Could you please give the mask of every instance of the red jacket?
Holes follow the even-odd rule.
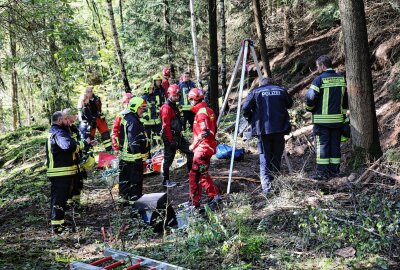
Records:
[[[112,146],[115,152],[119,150],[119,142],[120,134],[119,129],[120,131],[120,125],[122,118],[121,113],[119,113],[116,117],[113,125],[111,138],[112,142]]]
[[[215,154],[216,150],[217,143],[215,138],[216,132],[216,117],[213,110],[207,106],[207,102],[201,102],[191,108],[191,110],[195,113],[195,117],[193,125],[193,142],[190,148],[194,151],[202,151],[207,154],[211,155]]]
[[[172,142],[174,138],[174,134],[181,134],[182,130],[182,124],[180,118],[180,113],[178,107],[177,107],[175,102],[173,102],[168,99],[166,103],[161,106],[160,111],[160,115],[162,123],[162,130],[163,137],[165,137],[170,143]]]
[[[162,82],[162,84],[161,84],[163,88],[165,91],[165,97],[168,98],[168,93],[169,83],[168,79],[163,79]]]

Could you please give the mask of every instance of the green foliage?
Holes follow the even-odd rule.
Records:
[[[400,101],[400,75],[397,75],[396,79],[390,84],[389,89],[391,97],[394,101]]]
[[[353,146],[351,158],[351,162],[352,168],[355,170],[365,165],[368,160],[367,159],[367,155],[368,157],[366,150],[360,147],[354,146]]]
[[[325,5],[316,8],[313,12],[315,14],[318,25],[318,29],[326,29],[331,27],[338,23],[340,20],[340,14],[338,5],[336,1],[332,3],[325,3]]]

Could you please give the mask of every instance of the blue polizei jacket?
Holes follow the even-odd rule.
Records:
[[[243,116],[251,123],[252,129],[252,135],[256,136],[280,133],[288,134],[290,132],[291,128],[289,115],[287,109],[291,108],[293,104],[293,101],[284,88],[276,85],[269,84],[253,89],[248,95],[243,105]]]
[[[315,124],[322,125],[327,127],[336,128],[341,127],[345,118],[344,114],[348,106],[348,98],[345,79],[342,75],[337,74],[333,69],[328,69],[324,72],[315,78],[311,85],[311,86],[306,95],[305,105],[307,111],[312,112],[312,122]]]
[[[179,102],[180,106],[182,106],[182,110],[190,110],[192,106],[190,104],[188,100],[188,95],[190,90],[197,87],[196,86],[195,83],[189,80],[190,81],[182,81],[179,85],[179,89],[180,87],[181,94]]]

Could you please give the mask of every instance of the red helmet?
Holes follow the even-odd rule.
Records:
[[[194,89],[191,89],[188,95],[188,100],[193,100],[197,101],[205,99],[204,98],[204,93],[202,89],[196,88],[192,88]]]
[[[180,90],[178,85],[177,84],[174,84],[170,85],[167,92],[168,92],[168,96],[170,97],[174,97],[178,95],[180,95]]]
[[[170,69],[168,67],[164,67],[162,71],[163,76],[165,77],[169,77],[170,75]]]
[[[125,93],[123,94],[122,103],[124,104],[128,104],[130,100],[133,96],[132,93],[131,93],[127,92],[129,93]]]

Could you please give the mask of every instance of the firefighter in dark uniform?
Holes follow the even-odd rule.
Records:
[[[87,87],[85,92],[89,99],[89,104],[88,102],[90,112],[92,116],[95,120],[91,124],[90,136],[91,140],[94,140],[96,131],[97,128],[101,136],[103,146],[104,146],[106,151],[112,151],[112,144],[111,140],[110,133],[104,114],[102,112],[102,104],[99,96],[93,95],[93,87]]]
[[[124,201],[133,201],[138,199],[142,196],[143,182],[143,164],[142,160],[147,157],[147,139],[143,125],[140,121],[140,119],[146,109],[146,102],[140,97],[133,97],[128,104],[127,110],[123,112],[120,127],[120,137],[119,139],[120,145],[119,149],[120,153],[120,160],[119,167],[120,171],[119,180],[119,194]]]
[[[161,127],[160,109],[165,100],[164,91],[165,90],[158,88],[156,90],[154,84],[150,83],[146,83],[144,89],[145,94],[141,97],[146,101],[147,106],[147,110],[143,114],[141,120],[145,128],[146,134],[150,141],[149,146],[149,151],[150,153],[150,148],[161,143],[161,136],[160,136],[162,125]],[[157,77],[153,77],[153,80]]]
[[[47,175],[51,183],[51,224],[54,233],[60,233],[65,230],[67,224],[64,219],[66,204],[72,190],[74,178],[76,177],[78,170],[76,159],[77,159],[77,154],[84,145],[83,141],[79,144],[72,138],[70,134],[66,117],[60,110],[52,115],[52,124],[49,133],[48,139],[46,143],[47,169]]]
[[[292,100],[285,89],[272,83],[271,79],[263,78],[259,87],[252,90],[247,97],[243,105],[243,114],[251,124],[252,128],[252,136],[258,137],[258,149],[260,156],[260,177],[263,193],[267,194],[270,188],[270,182],[274,177],[273,175],[280,172],[281,160],[285,146],[284,134],[289,134],[291,128],[289,115],[287,109],[291,108],[293,104]]]
[[[345,80],[343,76],[336,73],[332,68],[332,60],[327,56],[323,55],[316,60],[316,65],[318,70],[321,74],[314,79],[311,86],[306,95],[306,110],[312,112],[312,121],[314,125],[313,131],[316,143],[316,149],[317,153],[316,162],[316,173],[313,178],[317,180],[325,180],[338,175],[340,171],[341,152],[340,149],[341,134],[347,107],[348,109],[348,99]]]
[[[180,112],[176,104],[179,101],[180,95],[179,85],[173,84],[168,89],[168,97],[167,101],[161,108],[160,112],[162,123],[162,138],[164,145],[163,177],[162,185],[168,188],[176,186],[176,182],[170,181],[170,177],[169,170],[172,164],[175,157],[176,152],[178,149],[186,155],[187,159],[187,166],[188,172],[192,169],[193,156],[193,152],[189,149],[190,143],[183,137],[182,130],[182,125],[180,117]]]
[[[195,84],[192,80],[191,82],[190,73],[186,71],[183,75],[183,81],[179,83],[179,87],[181,94],[179,102],[181,108],[183,113],[183,130],[186,130],[187,124],[188,122],[190,127],[190,131],[192,131],[195,114],[191,111],[192,106],[191,105],[188,99],[188,95],[190,90],[197,87],[196,86]]]

